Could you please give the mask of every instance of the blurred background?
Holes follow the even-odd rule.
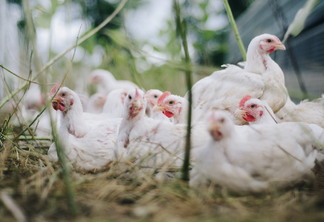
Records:
[[[135,82],[145,89],[157,88],[163,90],[168,90],[175,94],[183,95],[187,91],[181,66],[181,45],[176,35],[172,0],[138,0],[127,2],[121,13],[95,35],[63,57],[43,73],[36,82],[49,88],[55,83],[61,83],[66,76],[64,84],[77,91],[92,94],[94,90],[88,84],[88,76],[92,69],[101,68],[111,71],[117,79],[127,79]],[[0,100],[25,82],[22,78],[31,79],[46,63],[72,45],[85,33],[97,26],[115,10],[120,1],[116,0],[86,0],[82,1],[68,0],[0,0],[0,64],[7,69],[1,68]],[[195,81],[219,69],[222,64],[243,61],[228,21],[222,0],[182,0],[181,5],[183,16],[187,22],[189,48],[194,68],[194,77]],[[305,28],[299,36],[289,38],[286,45],[289,50],[276,52],[272,55],[285,72],[286,84],[293,99],[313,98],[320,97],[324,90],[324,24],[324,2],[320,1],[307,19]],[[298,10],[305,4],[305,0],[231,0],[229,1],[246,49],[251,39],[255,36],[264,33],[276,34],[281,40]],[[8,70],[22,77],[13,76]]]

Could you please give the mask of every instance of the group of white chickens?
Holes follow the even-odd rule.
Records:
[[[313,179],[312,169],[317,161],[323,160],[324,136],[324,98],[314,102],[305,101],[295,105],[290,98],[285,85],[284,75],[281,69],[268,55],[277,50],[285,50],[285,46],[275,35],[263,34],[252,39],[248,47],[246,63],[241,67],[234,65],[226,65],[224,70],[217,71],[195,83],[191,90],[193,97],[192,109],[193,113],[191,153],[191,165],[190,186],[196,188],[214,183],[236,192],[262,192],[274,187],[278,188],[290,186],[301,181]],[[86,101],[82,101],[77,93],[66,87],[55,87],[51,90],[52,106],[58,115],[57,120],[59,140],[69,161],[75,169],[90,170],[101,169],[115,161],[128,161],[141,167],[159,169],[180,168],[183,163],[188,105],[187,96],[182,97],[155,89],[144,91],[129,81],[117,81],[110,72],[103,70],[95,70],[90,75],[91,81],[97,84],[98,92]],[[58,161],[56,146],[54,142],[47,153],[52,161]]]

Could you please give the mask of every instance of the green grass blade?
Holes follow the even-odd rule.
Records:
[[[188,100],[189,102],[187,124],[187,131],[185,147],[185,153],[182,170],[182,180],[187,181],[189,180],[189,170],[190,160],[191,138],[191,130],[192,110],[191,108],[192,104],[192,94],[191,90],[192,84],[192,73],[191,60],[189,54],[187,39],[186,34],[186,22],[181,20],[181,9],[178,1],[174,0],[174,6],[177,32],[180,37],[182,45],[184,52],[184,62],[186,67],[185,72],[186,80],[186,84],[188,92]]]
[[[229,4],[228,1],[229,0],[224,0],[224,4],[226,12],[228,16],[229,20],[230,23],[239,47],[241,53],[244,61],[246,60],[246,51],[241,38],[233,15]]]

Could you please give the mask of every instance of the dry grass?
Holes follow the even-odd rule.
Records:
[[[303,185],[284,191],[272,191],[266,194],[258,195],[243,195],[231,194],[220,188],[209,188],[205,190],[196,191],[189,189],[187,185],[176,177],[165,181],[157,180],[152,172],[134,167],[126,164],[113,164],[105,171],[93,173],[73,172],[73,179],[76,191],[76,200],[79,207],[79,213],[75,218],[70,215],[66,199],[63,180],[60,171],[60,167],[49,162],[44,154],[46,149],[34,148],[35,144],[18,144],[12,141],[4,141],[0,155],[0,175],[1,179],[0,194],[6,193],[22,211],[26,218],[30,221],[159,221],[196,221],[200,220],[207,221],[323,221],[324,217],[323,207],[324,201],[324,192],[319,188],[324,187],[318,182],[323,182],[321,169],[317,170],[317,177],[321,180],[312,185]],[[6,205],[1,197],[0,206],[0,213],[1,221],[13,221],[16,215]]]

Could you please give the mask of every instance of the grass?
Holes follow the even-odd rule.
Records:
[[[239,195],[230,193],[219,187],[211,187],[207,189],[198,191],[190,189],[187,184],[181,180],[179,176],[163,181],[157,179],[151,172],[121,163],[111,165],[109,169],[99,172],[72,172],[71,177],[74,183],[76,202],[80,211],[76,216],[72,216],[66,198],[65,187],[60,167],[48,161],[45,155],[47,148],[36,148],[32,141],[24,141],[22,145],[9,140],[3,142],[2,147],[0,167],[0,193],[6,192],[21,210],[29,221],[172,221],[196,221],[200,220],[207,221],[320,221],[324,219],[323,205],[324,201],[324,192],[316,184],[324,182],[323,177],[312,185],[304,185],[283,191],[274,190],[260,195]],[[0,199],[0,216],[3,221],[13,221],[15,217]]]

